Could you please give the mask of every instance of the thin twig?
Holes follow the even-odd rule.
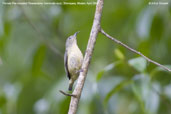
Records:
[[[80,72],[80,75],[79,75],[77,83],[73,93],[75,95],[77,95],[77,97],[71,97],[70,105],[69,109],[68,114],[76,114],[77,108],[78,110],[78,105],[82,91],[85,81],[87,75],[88,69],[92,55],[97,36],[100,30],[100,24],[102,12],[103,4],[103,0],[97,0],[97,2],[95,14],[93,24],[90,35],[86,51],[82,65],[82,68],[80,68],[84,71]]]
[[[68,96],[76,97],[76,95],[71,94],[67,93],[63,92],[65,91],[59,90],[63,95]]]
[[[141,53],[142,52],[137,51],[134,49],[125,44],[113,37],[109,35],[102,29],[99,31],[108,38],[117,43],[131,51],[141,56],[149,62],[150,62],[170,72],[171,72],[171,69],[170,69],[163,65],[159,64],[159,63],[152,60]]]

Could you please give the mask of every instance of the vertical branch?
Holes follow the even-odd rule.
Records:
[[[70,105],[69,109],[68,114],[76,114],[78,108],[78,104],[80,99],[81,94],[85,81],[87,75],[88,69],[92,55],[97,36],[100,30],[100,24],[102,12],[103,4],[103,0],[97,0],[96,11],[95,10],[95,15],[92,28],[91,31],[88,43],[86,51],[83,62],[82,67],[83,72],[80,72],[76,86],[73,92],[73,95],[76,95],[76,97],[71,97]]]

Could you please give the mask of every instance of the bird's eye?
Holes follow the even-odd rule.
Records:
[[[72,37],[69,37],[70,40]]]

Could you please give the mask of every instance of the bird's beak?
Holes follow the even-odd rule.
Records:
[[[79,31],[75,33],[74,35],[76,38],[77,35],[80,31]]]

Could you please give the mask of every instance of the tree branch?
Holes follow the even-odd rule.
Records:
[[[117,43],[118,44],[119,44],[124,47],[133,52],[141,56],[149,62],[150,62],[170,72],[171,72],[171,69],[170,69],[163,65],[159,64],[159,63],[152,60],[141,53],[142,52],[137,51],[134,49],[125,44],[113,37],[109,35],[102,29],[99,31],[108,38]]]
[[[81,94],[84,84],[87,74],[89,65],[90,63],[91,58],[94,48],[94,47],[96,40],[98,34],[100,30],[100,24],[102,12],[103,4],[103,0],[97,0],[96,11],[95,10],[95,15],[92,28],[91,31],[88,43],[86,51],[82,65],[82,68],[83,72],[80,72],[80,74],[75,88],[73,92],[73,94],[77,96],[78,97],[71,97],[70,105],[69,109],[68,114],[76,114],[77,108],[78,110],[78,105],[80,98]]]
[[[70,96],[77,97],[77,96],[72,94],[66,93],[61,90],[58,91],[60,92],[64,95],[66,96]]]
[[[118,40],[112,37],[106,33],[101,29],[100,24],[102,12],[104,0],[97,0],[96,11],[95,10],[95,15],[94,19],[93,24],[90,35],[87,47],[83,62],[82,67],[83,68],[81,68],[83,72],[80,72],[76,86],[72,94],[73,95],[78,96],[76,97],[72,96],[71,99],[68,114],[76,114],[78,107],[79,102],[82,91],[85,81],[87,75],[88,69],[91,59],[94,48],[95,42],[96,44],[96,39],[99,32],[100,32],[110,39],[126,48],[135,53],[141,56],[147,60],[148,61],[152,63],[157,65],[157,66],[161,67],[166,70],[171,71],[170,69],[152,60],[145,56],[141,53],[131,48],[125,44]]]

